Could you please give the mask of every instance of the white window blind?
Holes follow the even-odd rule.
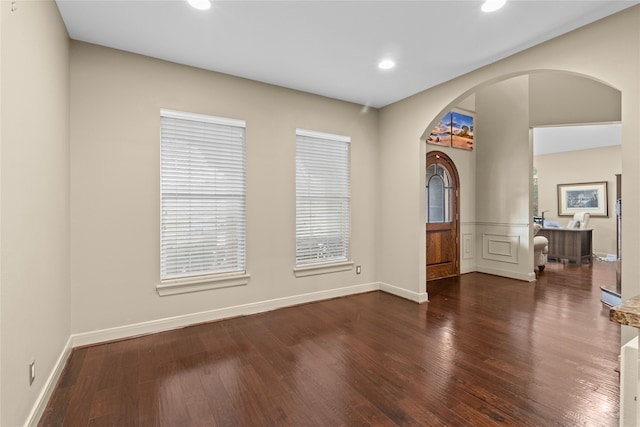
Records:
[[[161,228],[160,257],[161,279],[166,280],[223,273],[244,272],[245,268],[245,122],[241,121],[166,110],[161,110]]]
[[[297,129],[296,134],[296,267],[342,262],[349,260],[350,222],[350,138],[341,136],[313,132]]]

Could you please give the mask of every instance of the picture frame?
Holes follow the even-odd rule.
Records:
[[[446,113],[438,123],[431,131],[426,140],[428,144],[450,147],[472,151],[474,143],[473,131],[475,118],[473,113],[462,110],[455,109]]]
[[[572,216],[576,213],[589,213],[591,217],[608,217],[608,182],[597,182],[562,184],[557,184],[558,198],[558,216]]]
[[[457,148],[465,150],[472,151],[474,146],[474,116],[470,113],[454,110],[451,113],[451,132],[452,136],[451,145],[453,148]]]

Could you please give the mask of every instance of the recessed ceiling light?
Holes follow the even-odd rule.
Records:
[[[389,59],[387,59],[382,61],[378,64],[378,66],[379,68],[385,70],[393,68],[396,65],[394,61]]]
[[[210,0],[187,0],[190,5],[194,8],[200,10],[207,10],[211,7],[211,3]]]
[[[506,1],[507,0],[486,0],[482,7],[481,6],[482,11],[487,12],[492,12],[497,10],[501,8],[505,5]]]

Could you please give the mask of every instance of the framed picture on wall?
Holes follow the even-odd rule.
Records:
[[[474,144],[474,139],[473,135],[474,127],[474,116],[470,113],[459,111],[450,111],[441,119],[431,132],[426,141],[429,144],[457,148],[472,151]]]
[[[455,111],[451,111],[451,119],[452,147],[472,151],[474,144],[474,139],[473,135],[474,129],[474,118],[472,115]]]
[[[437,145],[442,146],[451,147],[451,112],[448,112],[438,123],[431,132],[426,141],[429,144]]]
[[[576,213],[588,213],[593,217],[608,217],[608,206],[607,181],[603,182],[578,183],[574,184],[558,184],[558,216],[572,216]]]

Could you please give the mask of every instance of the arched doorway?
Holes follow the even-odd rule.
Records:
[[[436,114],[422,135],[421,146],[423,163],[428,149],[440,149],[424,143],[445,113],[457,109],[468,111],[476,115],[475,131],[476,143],[473,151],[464,152],[457,150],[441,149],[454,159],[460,174],[460,186],[465,189],[461,199],[466,206],[464,219],[459,226],[459,267],[461,272],[483,272],[530,282],[536,279],[533,266],[533,244],[531,235],[533,203],[533,161],[531,128],[592,123],[621,123],[621,91],[604,82],[589,76],[560,70],[536,70],[498,77],[484,82],[461,94]],[[421,254],[417,261],[429,258],[426,242],[420,244]],[[424,212],[418,218],[419,233],[424,233]],[[419,284],[424,285],[427,280],[426,271],[421,269]],[[424,209],[426,201],[422,192],[418,207]],[[591,178],[584,178],[579,182],[590,182]],[[555,190],[550,197],[558,197]],[[552,214],[547,212],[546,217],[551,219]]]
[[[427,281],[459,275],[460,270],[459,257],[459,176],[454,163],[447,155],[439,151],[432,151],[426,154],[426,174],[425,178],[426,196],[426,273]]]

